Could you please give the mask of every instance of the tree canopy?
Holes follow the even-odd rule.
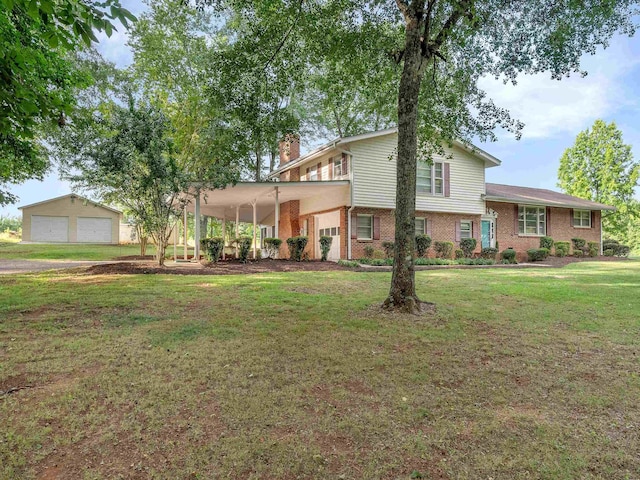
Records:
[[[616,212],[603,212],[603,230],[606,235],[631,245],[630,236],[633,236],[634,225],[640,232],[640,212],[633,197],[640,180],[640,161],[634,160],[630,145],[624,143],[622,133],[614,122],[608,123],[602,120],[596,120],[592,127],[579,133],[573,146],[566,149],[561,158],[558,173],[558,186],[568,194],[616,207]]]

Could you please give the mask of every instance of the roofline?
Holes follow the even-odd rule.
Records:
[[[312,159],[324,153],[328,150],[335,147],[339,144],[345,144],[392,134],[397,133],[399,127],[391,127],[386,129],[372,132],[368,132],[348,137],[341,138],[339,137],[292,161],[286,163],[269,173],[269,178],[278,174],[301,163]],[[493,166],[500,166],[502,161],[487,152],[472,144],[458,140],[454,140],[453,144],[481,158],[486,162],[493,164]]]
[[[601,211],[605,210],[610,211],[616,211],[615,207],[595,203],[593,206],[577,205],[573,204],[552,202],[536,201],[522,201],[518,199],[510,199],[505,197],[501,197],[486,195],[484,195],[484,201],[491,201],[499,203],[508,203],[522,205],[547,206],[551,207],[580,209],[589,210],[597,210]]]
[[[29,208],[65,198],[74,197],[78,198],[84,201],[90,202],[97,206],[101,207],[119,214],[122,214],[123,212],[90,199],[74,193],[68,194],[42,201],[19,207],[17,208],[20,210],[27,208]]]
[[[279,187],[288,186],[286,187],[299,186],[328,185],[346,186],[350,184],[350,180],[320,180],[316,181],[285,181],[287,182],[274,181],[252,182],[253,181],[231,183],[222,188],[209,188],[202,182],[197,182],[191,183],[190,187],[201,188],[209,190],[223,190],[227,188],[232,188],[238,186],[248,186],[256,188],[261,187],[266,187],[270,186]]]

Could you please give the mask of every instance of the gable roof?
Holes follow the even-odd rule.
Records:
[[[119,214],[123,213],[121,211],[105,205],[98,202],[93,201],[85,197],[73,193],[53,198],[23,206],[19,207],[20,210],[36,206],[71,197],[79,199],[83,201],[91,204],[111,211]]]
[[[597,210],[615,210],[615,207],[610,206],[587,200],[561,193],[546,189],[487,183],[486,190],[485,200],[499,202],[558,207]]]
[[[269,174],[269,177],[274,176],[307,161],[322,155],[342,144],[346,144],[368,139],[394,134],[398,131],[397,127],[393,127],[382,130],[370,132],[343,138],[339,137],[317,148],[310,152],[280,166]],[[473,145],[457,140],[453,144],[475,155],[491,166],[499,166],[501,161],[483,150]]]

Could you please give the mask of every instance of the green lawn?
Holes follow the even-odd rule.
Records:
[[[11,242],[0,242],[0,259],[50,260],[94,260],[98,261],[107,260],[111,260],[118,257],[141,254],[139,245],[109,245],[87,244],[26,244]],[[152,255],[156,252],[154,246],[149,246],[147,249],[147,255]],[[167,256],[173,256],[173,246],[167,247]],[[183,255],[183,247],[179,245],[178,250],[178,256]],[[189,247],[189,254],[193,254],[193,247]]]
[[[418,295],[438,304],[435,316],[384,315],[375,307],[384,297],[390,277],[389,273],[313,272],[243,276],[92,276],[49,273],[0,278],[0,388],[32,386],[0,398],[0,478],[60,478],[405,479],[634,479],[640,470],[640,261],[577,263],[562,269],[521,269],[418,271]]]

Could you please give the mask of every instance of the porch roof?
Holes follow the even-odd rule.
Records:
[[[252,203],[256,203],[257,219],[259,223],[275,211],[275,205],[276,187],[278,191],[278,199],[280,204],[292,200],[298,200],[323,195],[332,195],[349,184],[349,180],[338,180],[334,181],[274,182],[240,182],[222,189],[202,189],[200,195],[201,201],[200,214],[221,219],[235,220],[236,208],[239,206],[240,222],[253,223],[253,214]],[[193,201],[186,207],[191,214],[195,211],[195,206]],[[195,188],[191,190],[195,195]]]

